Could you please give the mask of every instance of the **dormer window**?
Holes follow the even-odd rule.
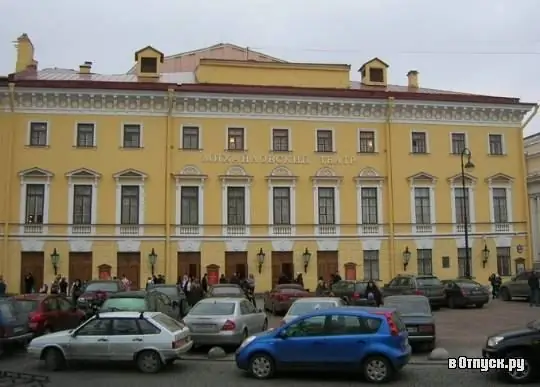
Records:
[[[380,87],[381,86],[386,86],[388,75],[387,71],[389,67],[387,63],[378,58],[374,58],[369,61],[363,64],[359,71],[361,74],[361,81],[363,85]]]
[[[371,82],[375,82],[382,83],[384,82],[384,73],[383,69],[379,68],[370,68],[369,71],[369,77]]]
[[[141,77],[141,81],[146,82],[150,78],[159,78],[161,73],[161,65],[164,61],[164,54],[154,48],[150,46],[149,46],[137,51],[135,54],[135,60],[137,63],[137,76]]]
[[[157,59],[158,58],[145,57],[141,58],[141,73],[149,73],[153,74],[157,73],[157,68],[158,64]]]

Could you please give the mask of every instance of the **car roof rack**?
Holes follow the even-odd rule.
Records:
[[[144,319],[144,311],[140,311],[139,319]]]

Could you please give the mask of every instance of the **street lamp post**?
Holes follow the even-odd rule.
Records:
[[[464,148],[461,153],[461,179],[463,196],[462,199],[462,212],[464,231],[465,253],[465,278],[471,278],[471,271],[469,245],[469,213],[468,215],[469,207],[469,199],[467,187],[466,182],[466,171],[470,171],[475,167],[471,160],[472,154],[469,148]]]

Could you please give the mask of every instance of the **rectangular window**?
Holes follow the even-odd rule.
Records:
[[[245,203],[245,187],[227,187],[227,225],[245,225],[245,210],[246,212]]]
[[[181,225],[199,225],[199,187],[195,186],[181,186]]]
[[[412,140],[411,147],[412,153],[417,154],[423,154],[427,153],[427,136],[425,132],[412,132],[411,137],[411,142]]]
[[[272,134],[273,148],[272,150],[277,152],[282,151],[284,152],[289,151],[289,133],[288,129],[273,129]]]
[[[245,150],[244,139],[245,131],[244,133],[244,128],[228,128],[228,150]]]
[[[510,247],[497,247],[497,273],[502,276],[511,276],[511,251]]]
[[[379,83],[383,83],[384,81],[384,73],[383,69],[377,68],[370,68],[369,71],[370,81]]]
[[[190,150],[195,150],[199,149],[199,127],[182,127],[182,149]]]
[[[274,225],[291,225],[290,193],[290,187],[273,187],[273,207]]]
[[[140,186],[123,185],[121,188],[121,225],[137,225],[139,224]]]
[[[451,135],[452,147],[452,153],[455,154],[461,154],[466,147],[466,137],[465,133],[452,133]]]
[[[123,126],[123,148],[141,148],[141,125],[135,124],[127,124]]]
[[[48,124],[44,122],[30,122],[30,134],[29,145],[38,147],[43,146],[48,146],[47,140],[48,136]]]
[[[317,152],[333,152],[333,134],[331,130],[317,130]]]
[[[153,74],[157,73],[157,58],[145,57],[144,57],[140,59],[141,73]]]
[[[493,201],[494,221],[496,223],[508,223],[509,220],[508,217],[507,188],[492,188]]]
[[[380,280],[379,273],[379,250],[364,250],[363,253],[364,277],[365,280]]]
[[[28,224],[43,224],[44,207],[45,193],[45,184],[27,184],[26,187],[26,218],[25,222]]]
[[[378,195],[377,188],[373,187],[369,187],[367,188],[361,188],[361,198],[362,220],[362,224],[371,224],[375,225],[378,224]]]
[[[360,131],[359,134],[359,153],[374,153],[375,151],[375,132],[373,131]]]
[[[319,225],[335,225],[335,189],[332,187],[319,187],[318,190]]]
[[[463,248],[459,248],[457,249],[458,261],[458,277],[462,277],[466,276],[467,249]],[[470,247],[468,250],[468,258],[470,274],[472,277],[472,250]]]
[[[431,224],[431,213],[430,192],[430,188],[422,187],[414,187],[415,215],[415,223],[427,225]]]
[[[73,190],[73,216],[72,223],[75,225],[88,225],[92,224],[92,185],[74,185]]]
[[[456,220],[456,224],[464,225],[466,220],[470,222],[471,207],[470,209],[469,196],[470,194],[468,186],[464,189],[461,187],[455,187],[454,190],[455,202]],[[467,213],[464,212],[467,210]]]
[[[418,275],[433,275],[432,254],[432,249],[417,249],[417,257]]]
[[[77,147],[84,147],[82,148],[90,147],[95,147],[94,141],[95,125],[88,123],[78,123],[77,126],[77,137],[76,141]]]
[[[503,136],[499,134],[490,134],[489,137],[489,146],[490,154],[493,155],[503,155]]]

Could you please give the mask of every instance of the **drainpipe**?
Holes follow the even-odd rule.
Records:
[[[8,85],[10,110],[11,116],[10,123],[7,128],[8,137],[6,142],[7,146],[7,150],[6,154],[7,160],[5,172],[7,176],[7,180],[4,187],[5,193],[4,207],[6,212],[3,227],[4,231],[3,240],[3,258],[0,267],[3,274],[7,276],[9,259],[8,258],[9,250],[8,246],[9,240],[9,235],[11,207],[11,196],[13,157],[13,134],[15,123],[13,122],[15,119],[15,83],[11,81]]]
[[[171,224],[170,217],[171,197],[170,193],[171,185],[171,156],[173,147],[173,143],[171,139],[171,135],[173,123],[173,110],[175,102],[175,91],[171,87],[168,91],[168,107],[166,127],[165,158],[166,156],[165,165],[165,209],[164,213],[165,221],[165,238],[164,261],[164,269],[165,271],[164,276],[168,279],[170,260],[170,244],[171,236],[170,230]],[[174,277],[171,279],[175,280]]]
[[[389,278],[393,278],[394,276],[396,264],[395,259],[395,244],[394,213],[394,199],[393,176],[392,145],[391,135],[392,117],[395,104],[394,97],[389,97],[387,101],[387,113],[385,123],[386,154],[388,190],[387,196],[388,200],[388,207],[389,239],[388,237],[389,245],[389,253],[390,261]]]

